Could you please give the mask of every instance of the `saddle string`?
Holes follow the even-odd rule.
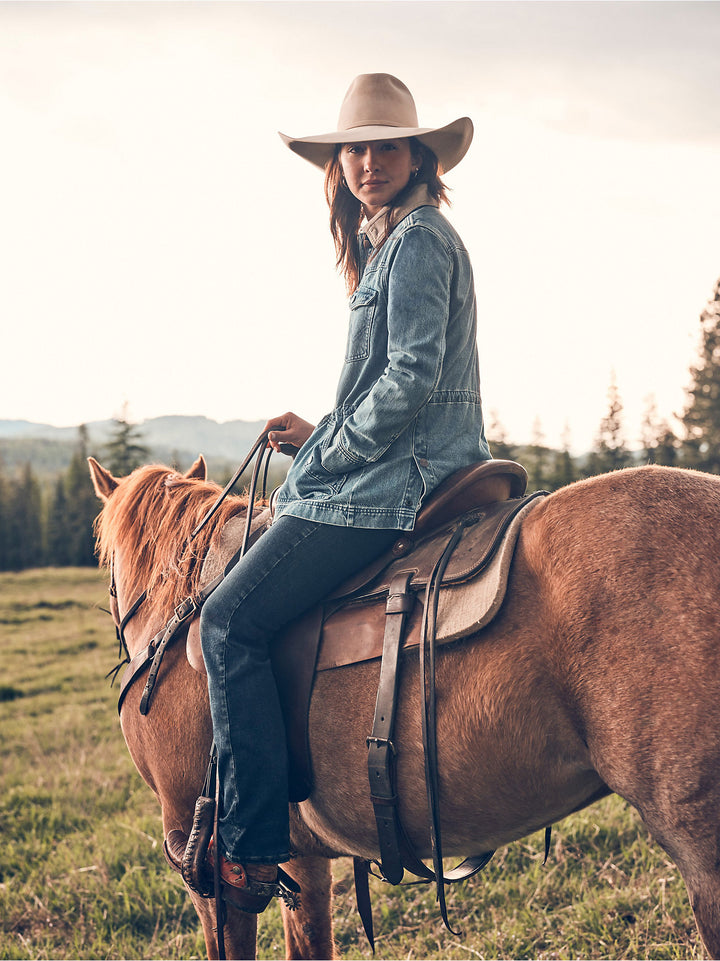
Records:
[[[402,574],[391,584],[386,612],[387,617],[373,733],[368,739],[371,796],[376,814],[381,860],[372,862],[359,857],[354,858],[356,904],[369,943],[374,950],[373,920],[368,881],[369,873],[381,880],[396,884],[402,880],[405,868],[420,879],[412,883],[435,883],[443,922],[449,931],[455,934],[448,922],[444,885],[469,879],[484,868],[492,858],[494,850],[468,857],[453,869],[444,872],[440,831],[435,698],[435,641],[440,589],[448,563],[470,521],[466,517],[452,529],[429,574],[421,625],[420,665],[422,702],[421,711],[426,787],[428,798],[433,869],[427,867],[415,852],[398,814],[396,797],[393,789],[395,748],[391,740],[397,688],[397,651],[390,642],[395,632],[395,625],[390,629],[390,616],[396,621],[403,606],[397,602],[409,587],[409,578],[403,581]],[[377,865],[379,874],[373,870],[373,864]]]
[[[439,793],[435,672],[435,644],[437,615],[442,579],[452,554],[463,535],[465,524],[460,522],[434,566],[427,584],[421,631],[422,642],[419,649],[421,682],[423,695],[423,707],[421,716],[424,753],[425,776],[430,827],[431,847],[437,899],[443,922],[450,933],[456,936],[461,936],[450,927],[447,912],[439,808]]]

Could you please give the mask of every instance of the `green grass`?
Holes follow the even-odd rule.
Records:
[[[0,575],[0,715],[2,774],[0,797],[0,959],[202,958],[205,948],[196,916],[178,878],[165,867],[159,811],[154,797],[136,773],[123,742],[117,718],[116,693],[104,676],[114,663],[114,633],[109,616],[99,609],[107,604],[105,577],[91,569],[51,569]],[[549,862],[543,867],[543,836],[539,834],[502,850],[480,876],[448,892],[449,914],[457,936],[443,929],[431,890],[422,884],[395,888],[371,881],[378,958],[694,959],[703,957],[683,884],[675,867],[649,838],[637,815],[617,798],[609,798],[556,826]],[[335,914],[337,943],[342,958],[371,958],[354,905],[350,862],[343,859],[335,864]],[[275,904],[260,919],[259,958],[285,957],[280,912]]]

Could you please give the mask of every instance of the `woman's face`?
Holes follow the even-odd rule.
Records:
[[[408,183],[412,172],[419,167],[420,159],[412,154],[409,138],[343,144],[340,153],[340,161],[345,180],[350,191],[363,205],[366,215],[370,219],[384,206],[390,202]]]

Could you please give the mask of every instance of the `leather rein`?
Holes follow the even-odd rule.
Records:
[[[186,624],[196,616],[209,596],[223,580],[229,571],[246,552],[250,543],[253,509],[260,474],[264,464],[262,487],[262,495],[265,495],[269,463],[272,451],[267,445],[267,432],[263,432],[257,439],[244,460],[207,512],[191,533],[188,544],[194,540],[216,513],[254,457],[256,457],[249,488],[246,521],[241,546],[223,570],[196,595],[184,598],[176,608],[173,616],[142,650],[131,657],[125,634],[127,626],[147,599],[147,590],[143,591],[133,602],[123,616],[119,615],[117,586],[115,576],[114,554],[111,559],[109,592],[111,599],[112,615],[115,623],[121,661],[109,674],[114,679],[122,667],[127,666],[122,677],[118,701],[118,710],[120,714],[127,691],[150,662],[150,669],[140,704],[140,713],[147,715],[159,670],[166,649],[179,634]]]

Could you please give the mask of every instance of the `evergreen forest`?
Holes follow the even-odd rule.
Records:
[[[528,492],[542,489],[552,491],[583,478],[639,464],[653,464],[690,468],[720,475],[720,280],[701,315],[698,360],[690,367],[685,409],[676,418],[676,426],[658,415],[654,401],[649,399],[641,427],[641,448],[633,450],[627,445],[621,394],[615,382],[609,386],[607,410],[600,423],[593,449],[581,457],[571,455],[568,443],[560,451],[543,445],[541,424],[536,420],[530,444],[514,445],[497,417],[489,416],[488,437],[494,457],[519,461],[529,473]],[[147,461],[151,450],[144,444],[141,429],[122,416],[114,420],[112,436],[101,451],[89,451],[87,429],[81,425],[69,466],[50,480],[39,476],[30,459],[12,473],[5,467],[0,454],[0,571],[14,571],[43,566],[95,566],[93,523],[99,508],[86,465],[89,452],[96,456],[117,476],[123,476]],[[223,484],[229,476],[217,480]]]

